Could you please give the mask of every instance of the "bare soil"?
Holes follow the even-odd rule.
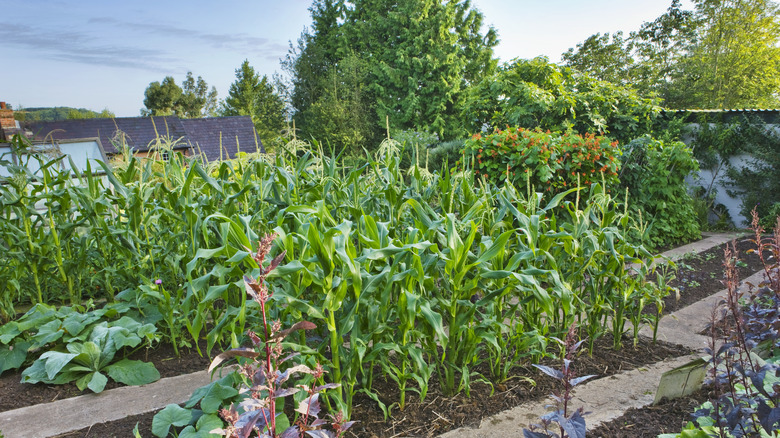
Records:
[[[658,405],[650,406],[639,409],[631,408],[620,417],[608,423],[603,424],[588,433],[588,437],[599,438],[653,438],[662,433],[679,433],[684,426],[691,420],[691,415],[696,408],[711,398],[710,394],[707,389],[702,389],[688,396],[672,400],[663,399]]]
[[[454,397],[444,397],[435,378],[431,380],[429,394],[423,402],[413,393],[407,393],[407,405],[404,410],[393,409],[390,418],[385,419],[376,402],[361,394],[355,396],[352,419],[358,421],[346,434],[350,437],[388,438],[393,437],[431,437],[462,426],[475,426],[483,419],[524,402],[545,399],[558,387],[558,382],[546,376],[530,365],[515,368],[513,377],[501,384],[472,383],[470,397],[462,393]],[[646,339],[641,339],[637,347],[633,347],[631,339],[625,337],[623,349],[616,351],[612,349],[612,340],[610,336],[604,336],[596,342],[593,358],[583,351],[574,361],[575,372],[579,375],[593,374],[603,377],[659,361],[669,357],[675,357],[691,353],[687,348],[660,342],[654,344]],[[151,424],[154,413],[150,413],[101,424],[65,435],[61,437],[119,437],[130,436],[137,422],[142,437],[151,437]],[[380,378],[375,380],[374,389],[388,405],[398,398],[398,388],[392,380]],[[555,367],[560,365],[556,360],[545,360],[545,364]],[[475,370],[487,375],[487,369]],[[522,377],[532,378],[531,383]]]

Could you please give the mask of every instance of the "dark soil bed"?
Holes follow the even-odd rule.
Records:
[[[662,400],[658,405],[637,409],[633,408],[628,410],[622,416],[607,423],[602,424],[597,428],[588,432],[588,437],[599,438],[653,438],[662,433],[679,433],[682,427],[686,425],[695,409],[709,399],[709,393],[705,388],[688,396],[672,400]]]
[[[389,437],[400,436],[431,437],[462,426],[476,426],[483,419],[524,402],[536,400],[543,402],[556,387],[556,382],[529,365],[514,369],[516,376],[503,384],[495,385],[495,392],[491,397],[491,387],[483,383],[472,383],[470,398],[462,394],[449,398],[442,396],[434,377],[426,401],[420,402],[415,393],[407,393],[407,405],[403,412],[394,408],[391,418],[385,420],[376,402],[361,394],[355,396],[352,420],[359,420],[346,435],[354,437]],[[611,350],[612,340],[609,335],[597,340],[593,358],[584,353],[574,360],[577,375],[593,374],[603,377],[668,358],[689,354],[690,350],[683,347],[660,342],[655,344],[643,338],[635,349],[632,345],[632,341],[626,337],[624,349],[617,351]],[[151,420],[154,414],[150,413],[98,425],[69,434],[62,437],[110,437],[131,436],[130,432],[137,423],[142,436],[151,437]],[[374,389],[387,404],[398,399],[398,391],[394,382],[378,378],[375,382]],[[550,360],[544,362],[551,366],[559,367],[558,362]],[[518,376],[529,376],[535,383],[526,381]],[[477,372],[488,373],[483,368]]]
[[[89,391],[81,392],[74,383],[62,385],[30,384],[21,383],[21,372],[10,374],[4,374],[0,379],[0,412],[76,396],[91,392]],[[127,357],[131,359],[152,362],[160,373],[162,378],[175,376],[200,371],[207,369],[210,362],[209,357],[201,357],[196,350],[186,351],[180,351],[180,357],[177,358],[171,345],[159,345],[158,347],[150,350],[140,349]],[[106,386],[105,391],[122,385],[110,379]],[[205,351],[205,340],[201,346],[201,351]]]
[[[669,284],[679,289],[679,298],[673,294],[664,299],[664,313],[670,313],[694,303],[706,297],[725,289],[722,282],[723,276],[724,248],[726,244],[724,244],[695,255],[687,255],[676,262],[678,270],[675,274],[676,278]],[[757,254],[748,252],[748,250],[755,249],[755,245],[747,237],[736,240],[739,261],[738,266],[739,279],[743,279],[764,268]],[[647,306],[646,311],[655,313],[655,306]]]

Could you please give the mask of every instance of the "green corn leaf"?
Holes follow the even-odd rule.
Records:
[[[499,253],[503,252],[507,242],[512,235],[514,235],[515,231],[511,230],[500,235],[487,250],[481,254],[479,258],[470,266],[477,266],[489,260],[491,260],[498,256]]]
[[[198,261],[202,259],[209,260],[218,256],[223,255],[226,249],[225,245],[220,247],[212,249],[206,249],[202,248],[197,250],[195,257],[191,261],[187,263],[186,267],[187,271],[187,276],[190,276],[192,272],[198,265]]]
[[[420,309],[424,317],[428,323],[434,330],[439,338],[439,342],[443,348],[447,349],[448,337],[445,331],[441,315],[433,310],[430,302],[427,301],[420,304]]]
[[[222,285],[210,286],[205,296],[200,300],[201,304],[206,303],[210,303],[222,297],[228,289],[230,285],[228,284],[224,284]]]

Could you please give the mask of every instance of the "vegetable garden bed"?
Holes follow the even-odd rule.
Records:
[[[478,424],[484,418],[527,401],[537,400],[542,402],[554,388],[556,382],[531,367],[523,367],[517,371],[518,377],[494,389],[492,397],[490,386],[477,383],[473,385],[470,398],[464,395],[448,398],[441,395],[433,381],[427,400],[421,403],[412,395],[404,412],[393,408],[391,417],[386,421],[376,402],[365,396],[356,397],[353,418],[359,420],[347,436],[368,437],[416,436],[433,436],[458,427]],[[607,336],[598,341],[593,358],[583,353],[574,363],[579,374],[593,374],[603,377],[625,370],[656,362],[665,358],[686,355],[690,350],[663,343],[653,344],[643,337],[637,348],[631,347],[628,338],[622,351],[612,351],[612,340]],[[695,254],[687,255],[678,261],[677,277],[671,283],[682,290],[679,301],[673,295],[665,298],[665,310],[670,312],[723,289],[717,273],[722,271],[723,245]],[[701,397],[698,393],[679,400],[640,410],[631,410],[623,417],[597,429],[589,436],[651,436],[653,430],[676,431],[690,418],[690,412],[671,413],[681,407],[687,408]],[[19,407],[18,401],[23,400],[26,405],[81,394],[74,385],[55,386],[21,384],[17,374],[0,377],[0,390],[9,395],[3,399],[18,402],[0,405],[0,410]],[[99,437],[125,436],[138,424],[142,436],[151,438],[151,423],[155,412],[100,424],[62,436],[69,437],[92,436]],[[149,352],[149,360],[157,365],[163,376],[201,370],[207,366],[208,360],[191,351],[177,359],[170,347],[161,346]],[[737,243],[741,256],[740,275],[746,276],[762,267],[759,258],[747,252],[751,244],[747,239],[739,239]],[[377,379],[376,388],[386,405],[399,395],[393,382]],[[519,377],[534,378],[536,387]],[[555,366],[555,361],[546,360],[549,365]]]
[[[346,434],[351,437],[391,437],[434,436],[459,427],[476,425],[485,418],[528,401],[543,402],[559,383],[532,367],[521,367],[507,383],[495,388],[493,395],[488,384],[473,383],[469,398],[464,393],[454,397],[445,397],[440,391],[436,382],[432,381],[428,397],[421,404],[415,396],[409,396],[405,411],[393,409],[391,417],[385,420],[382,412],[375,401],[367,397],[356,397],[352,419],[358,421]],[[593,357],[588,357],[586,351],[576,359],[574,366],[578,374],[592,374],[603,377],[656,362],[668,358],[690,354],[690,349],[661,342],[654,343],[643,337],[635,349],[629,338],[625,338],[626,346],[618,352],[611,349],[612,341],[608,336],[598,341]],[[151,428],[154,412],[97,425],[64,435],[63,437],[118,437],[129,436],[137,422],[142,437],[153,437]],[[375,389],[387,405],[399,397],[394,382],[377,378]],[[544,360],[545,364],[555,367],[559,365],[555,360]],[[533,383],[526,379],[533,379]]]
[[[212,357],[227,346],[252,345],[223,357],[244,357],[254,365],[271,387],[240,393],[256,377],[233,374],[218,384],[220,400],[196,398],[184,409],[169,405],[177,427],[204,433],[223,423],[216,409],[243,402],[229,422],[274,418],[257,399],[275,393],[272,386],[286,382],[304,419],[321,391],[324,404],[360,421],[351,434],[393,436],[415,413],[431,410],[409,433],[428,435],[474,421],[488,405],[498,410],[529,395],[544,397],[549,390],[531,366],[560,355],[557,339],[578,337],[587,342],[582,349],[597,358],[596,375],[621,369],[629,358],[604,359],[610,350],[637,357],[631,346],[639,342],[639,326],[657,327],[662,305],[671,309],[673,269],[650,264],[652,256],[637,235],[648,224],[634,219],[627,193],[602,171],[590,170],[586,184],[574,168],[562,193],[536,192],[529,172],[525,187],[514,187],[509,180],[492,182],[468,166],[432,174],[423,168],[401,169],[399,147],[389,139],[362,166],[348,167],[320,152],[244,158],[204,168],[203,163],[177,155],[166,162],[134,160],[105,167],[105,180],[85,171],[76,187],[69,172],[57,172],[54,160],[39,156],[41,172],[6,162],[13,175],[1,188],[4,201],[0,229],[9,262],[0,275],[14,291],[0,297],[1,316],[7,321],[21,306],[36,303],[30,312],[0,328],[2,370],[22,370],[22,379],[40,386],[74,381],[80,390],[102,391],[109,379],[134,385],[154,380],[157,370],[122,357],[127,350],[168,343],[177,355],[194,342]],[[684,297],[703,283],[682,272],[679,278]],[[284,349],[302,353],[281,367],[272,366]],[[516,398],[506,402],[480,398],[492,392]],[[286,404],[282,424],[294,420],[291,406]],[[600,146],[584,141],[583,152],[596,153]],[[530,379],[538,379],[539,387],[521,386]],[[104,308],[93,308],[92,300],[108,302]],[[316,391],[296,393],[302,383]],[[674,353],[649,353],[650,360]],[[45,396],[61,399],[67,390]],[[13,145],[25,154],[29,145]],[[275,396],[267,404],[273,411]]]
[[[671,312],[690,304],[723,289],[720,274],[722,268],[723,244],[700,253],[687,256],[678,262],[677,277],[670,284],[681,289],[680,300],[672,295],[665,298],[665,312]],[[37,384],[33,385],[21,383],[21,372],[9,373],[0,376],[0,391],[7,396],[0,398],[0,412],[40,403],[43,403],[83,394],[74,384],[56,385]],[[180,357],[176,357],[172,347],[166,344],[162,344],[148,350],[142,349],[127,358],[153,362],[163,378],[207,369],[210,358],[200,356],[194,349],[184,351]],[[740,275],[745,277],[759,270],[761,265],[758,255],[747,253],[752,244],[746,239],[738,239],[737,244],[741,259],[745,264],[739,267]],[[116,382],[109,382],[107,389],[119,386]],[[202,341],[200,349],[205,350],[205,346]],[[548,394],[542,390],[541,394]]]

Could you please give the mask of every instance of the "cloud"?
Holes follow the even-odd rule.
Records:
[[[252,36],[246,33],[218,33],[206,32],[174,25],[159,23],[145,23],[126,21],[110,17],[96,17],[88,20],[88,24],[118,26],[145,34],[152,34],[160,36],[166,39],[175,38],[185,40],[191,43],[198,43],[213,49],[224,50],[230,50],[235,52],[273,60],[276,60],[287,51],[287,45],[278,43],[268,38]]]
[[[239,53],[248,58],[253,57],[275,62],[286,53],[288,47],[269,38],[253,36],[246,33],[217,33],[197,30],[175,25],[134,22],[108,17],[95,17],[87,20],[86,24],[76,28],[72,24],[64,25],[34,26],[0,21],[0,39],[5,49],[14,48],[27,52],[31,57],[91,65],[137,69],[158,73],[183,70],[183,51],[196,50],[206,53],[216,51],[230,51]]]
[[[125,68],[133,68],[158,72],[167,70],[171,62],[170,56],[163,50],[119,44],[105,43],[107,39],[96,37],[88,31],[75,31],[62,27],[54,26],[42,28],[34,28],[30,26],[7,23],[0,23],[0,38],[5,48],[14,47],[28,52],[33,57],[49,59],[60,61]]]

